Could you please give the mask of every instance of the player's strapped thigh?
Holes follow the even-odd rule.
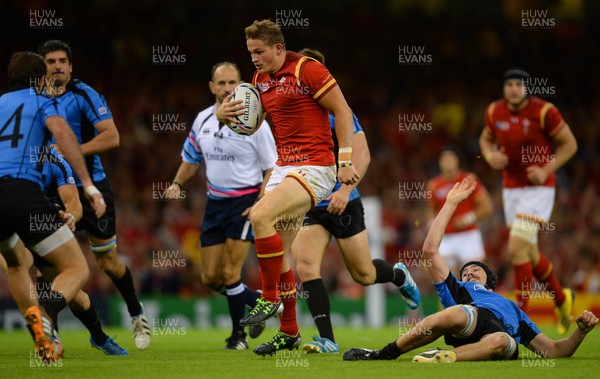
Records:
[[[333,166],[276,166],[274,167],[266,187],[266,192],[273,190],[278,184],[282,182],[284,178],[289,177],[297,181],[309,195],[312,203],[311,207],[315,206],[319,203],[330,193],[334,186],[336,181],[336,168]]]
[[[86,197],[82,187],[78,187],[78,189],[83,211],[81,220],[77,224],[77,230],[83,230],[97,239],[101,239],[103,240],[113,238],[116,234],[116,214],[115,210],[114,195],[108,182],[106,179],[94,184],[102,194],[106,204],[106,210],[103,216],[97,218],[94,210]]]
[[[103,255],[111,252],[117,248],[117,244],[116,235],[113,235],[112,237],[102,243],[99,243],[90,239],[88,239],[89,244],[92,251],[95,255]]]
[[[459,332],[451,335],[454,337],[459,339],[463,339],[468,337],[472,335],[477,325],[478,317],[478,312],[476,307],[469,305],[461,304],[456,306],[466,311],[467,317],[467,322],[464,328]]]

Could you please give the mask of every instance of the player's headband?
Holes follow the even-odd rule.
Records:
[[[487,278],[486,283],[484,287],[491,290],[494,290],[496,285],[497,277],[485,263],[478,261],[470,261],[465,263],[460,270],[459,275],[461,281],[462,279],[462,274],[465,268],[471,265],[476,265],[482,268],[486,272]]]
[[[529,73],[521,69],[514,68],[509,70],[504,73],[503,78],[503,83],[511,79],[517,79],[521,80],[530,79],[531,77]]]

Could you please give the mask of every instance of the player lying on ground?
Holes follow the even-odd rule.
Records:
[[[480,262],[468,262],[460,272],[461,282],[450,272],[447,264],[438,251],[439,246],[447,225],[458,205],[475,190],[475,181],[470,177],[456,184],[447,196],[446,202],[435,219],[424,243],[423,252],[431,264],[428,270],[445,309],[423,319],[408,332],[380,350],[353,348],[344,353],[343,360],[392,360],[407,352],[435,341],[443,335],[446,343],[453,346],[453,350],[433,350],[414,356],[413,362],[431,363],[442,362],[496,360],[513,360],[518,358],[518,343],[522,344],[534,352],[546,358],[569,357],[574,353],[585,337],[598,324],[598,318],[591,312],[585,311],[576,319],[577,329],[567,338],[555,341],[543,334],[524,312],[519,309],[515,303],[493,292],[496,277],[486,265]]]
[[[364,286],[390,282],[399,288],[402,295],[406,300],[410,308],[414,309],[418,307],[420,300],[419,290],[403,262],[393,266],[381,259],[372,259],[364,218],[364,211],[359,192],[356,188],[360,180],[355,183],[347,185],[337,181],[331,193],[305,216],[304,223],[292,245],[292,253],[302,285],[307,304],[319,333],[312,341],[304,344],[302,348],[305,353],[339,353],[339,348],[335,341],[331,319],[329,298],[322,279],[320,270],[331,236],[335,238],[346,265],[354,281]],[[370,154],[365,134],[356,116],[353,113],[353,145],[352,160],[360,177],[364,177],[370,161]],[[324,56],[317,50],[303,49],[298,53],[315,59],[324,65]],[[334,138],[334,149],[337,150],[337,140],[335,136],[335,116],[329,113],[329,120]]]

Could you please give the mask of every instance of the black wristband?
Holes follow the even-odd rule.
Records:
[[[177,182],[178,181],[174,181],[173,180],[172,185],[177,185],[181,191],[182,186],[181,183]]]

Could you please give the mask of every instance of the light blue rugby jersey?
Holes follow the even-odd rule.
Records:
[[[67,85],[65,93],[56,97],[61,103],[66,111],[66,118],[80,144],[84,144],[94,138],[99,132],[95,129],[95,125],[101,121],[113,118],[106,102],[105,98],[88,85],[77,79],[71,79]],[[99,154],[85,156],[86,165],[93,181],[98,182],[106,178]],[[79,179],[75,176],[77,187],[82,185]]]
[[[21,87],[0,96],[0,177],[9,177],[29,180],[41,185],[41,173],[44,159],[40,156],[45,153],[52,137],[50,132],[45,125],[47,118],[54,116],[66,117],[65,111],[61,104],[54,98],[50,98],[37,94],[33,88],[25,88]]]
[[[472,305],[480,308],[484,308],[492,312],[502,323],[505,327],[509,335],[514,338],[516,342],[527,346],[532,339],[541,332],[539,329],[517,305],[512,301],[492,291],[487,289],[479,283],[459,281],[453,273],[449,271],[449,274],[445,281],[433,284],[440,298],[444,308],[460,304]]]

